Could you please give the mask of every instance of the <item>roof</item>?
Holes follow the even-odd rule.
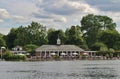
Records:
[[[77,46],[73,45],[42,45],[42,46],[38,48],[35,50],[36,52],[43,51],[75,51],[73,50],[78,51],[85,51],[83,49]]]
[[[21,48],[23,47],[18,45],[13,48]]]

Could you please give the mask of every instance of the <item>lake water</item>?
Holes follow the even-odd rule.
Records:
[[[31,62],[12,62],[0,61],[0,79],[120,79],[120,60],[77,60],[73,61],[47,61]]]

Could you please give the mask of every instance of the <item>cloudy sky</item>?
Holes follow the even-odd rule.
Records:
[[[63,30],[71,26],[72,25],[80,25],[80,21],[82,17],[90,13],[104,15],[106,15],[112,18],[117,24],[117,30],[120,31],[120,0],[0,0],[0,33],[7,34],[12,27],[18,27],[21,25],[27,26],[29,24],[33,21],[35,21],[40,23],[44,25],[48,28],[52,28],[51,27],[58,29],[63,29]]]

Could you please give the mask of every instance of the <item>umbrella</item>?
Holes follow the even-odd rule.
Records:
[[[88,55],[88,53],[83,53],[83,55]]]
[[[61,55],[67,55],[65,53],[61,53]]]
[[[51,53],[51,55],[57,55],[55,53]]]
[[[73,52],[73,55],[77,55],[79,54],[75,52],[74,54]]]

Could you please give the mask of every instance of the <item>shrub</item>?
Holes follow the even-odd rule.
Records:
[[[53,58],[56,60],[60,60],[60,57],[58,55],[54,55]]]
[[[21,61],[21,60],[25,61],[26,60],[26,56],[24,55],[16,55],[12,54],[9,52],[8,52],[4,55],[4,59],[7,61]]]
[[[110,58],[113,57],[113,52],[112,52],[108,50],[109,51],[98,51],[96,54],[99,56],[105,56]]]

